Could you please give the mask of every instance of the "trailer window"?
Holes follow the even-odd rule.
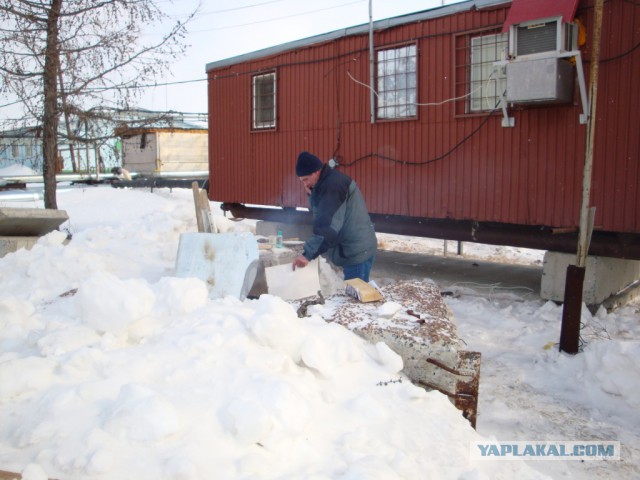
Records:
[[[506,88],[506,76],[503,68],[494,66],[494,62],[501,60],[508,47],[508,35],[494,30],[478,33],[461,35],[456,38],[456,98],[456,114],[464,114],[479,113],[495,109],[498,105],[502,94]]]
[[[267,74],[255,75],[253,78],[253,129],[271,129],[276,127],[276,74],[273,72]]]
[[[501,59],[502,53],[507,48],[507,33],[501,34],[479,36],[471,39],[471,55],[470,110],[477,111],[492,110],[497,107],[501,96],[506,88],[506,75],[503,68],[494,66],[493,63]]]
[[[377,118],[384,119],[392,119],[413,117],[417,116],[417,76],[416,45],[408,45],[399,48],[378,50],[376,55],[377,63]]]

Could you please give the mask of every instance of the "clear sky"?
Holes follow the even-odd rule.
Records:
[[[174,18],[181,19],[200,3],[199,13],[189,26],[189,34],[187,40],[190,45],[182,60],[176,63],[171,73],[157,82],[183,82],[201,79],[202,81],[148,88],[140,103],[141,107],[156,110],[174,110],[186,112],[207,112],[206,75],[205,70],[208,63],[280,44],[369,22],[369,0],[211,0],[183,0],[177,1],[159,0],[159,5]],[[372,0],[372,9],[374,21],[459,2],[461,0]]]

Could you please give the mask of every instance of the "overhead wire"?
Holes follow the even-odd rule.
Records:
[[[304,16],[311,14],[344,7],[364,2],[366,0],[357,0],[351,2],[343,3],[339,5],[333,6],[287,15],[265,19],[247,23],[230,25],[199,30],[190,30],[191,33],[202,33],[214,31],[225,30],[242,27],[272,22],[280,20]]]
[[[207,78],[157,83],[135,86],[101,87],[90,88],[87,90],[98,92],[116,89],[151,88],[184,84],[197,83],[207,81]],[[303,16],[312,13],[316,13],[320,11],[328,10],[363,2],[365,0],[357,0],[357,1],[345,3],[334,6],[287,16],[274,18],[246,24],[225,26],[219,29],[226,29],[251,25],[259,23],[264,23],[297,16]],[[230,12],[279,2],[284,0],[269,0],[269,1],[231,8],[201,13],[200,15]],[[438,106],[449,102],[463,99],[470,96],[482,87],[481,86],[476,89],[462,96],[446,99],[440,102],[426,103],[417,103],[414,105],[423,106]],[[632,53],[640,47],[640,43],[638,43],[626,51],[612,57],[601,60],[601,63],[605,63],[620,59]],[[354,78],[349,71],[347,72],[351,80],[368,88],[372,88],[366,84]],[[7,104],[0,105],[0,109],[21,103],[21,99]],[[192,33],[215,30],[217,29],[208,29],[210,30],[194,31]],[[589,59],[583,60],[588,63]],[[373,90],[376,96],[379,95]]]
[[[251,4],[252,5],[246,5],[223,9],[218,10],[206,11],[199,13],[200,16],[231,12],[238,11],[270,4],[283,2],[285,0],[269,0],[263,2]]]

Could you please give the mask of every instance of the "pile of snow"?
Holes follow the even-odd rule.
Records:
[[[192,193],[185,190],[124,190],[107,187],[69,188],[57,200],[70,217],[63,230],[43,237],[30,251],[20,250],[0,260],[0,469],[24,472],[26,478],[102,479],[293,478],[405,479],[440,478],[543,478],[563,475],[632,478],[637,471],[640,422],[637,416],[639,387],[637,362],[640,333],[637,304],[613,314],[584,312],[589,337],[584,354],[571,357],[545,347],[557,340],[561,307],[540,301],[462,296],[447,300],[469,349],[483,352],[478,431],[474,431],[444,395],[413,386],[399,370],[403,361],[390,350],[371,345],[340,326],[326,323],[316,315],[300,320],[290,304],[267,294],[257,300],[209,299],[203,281],[172,276],[180,233],[196,230]],[[613,462],[504,462],[470,460],[470,443],[498,438],[505,440],[620,440],[623,444],[623,461]],[[252,223],[226,220],[214,204],[217,224],[228,230],[252,230]]]
[[[0,168],[0,177],[21,176],[27,176],[38,175],[42,172],[37,172],[30,168],[23,165],[14,164],[6,167]]]

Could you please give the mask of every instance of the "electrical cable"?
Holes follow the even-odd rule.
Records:
[[[203,78],[197,79],[178,81],[170,82],[158,83],[143,85],[125,85],[109,87],[89,87],[83,90],[87,91],[98,92],[113,90],[147,88],[151,88],[174,85],[194,83],[202,82],[207,81],[207,77]]]
[[[410,166],[420,166],[430,164],[444,159],[450,155],[465,143],[472,137],[479,132],[498,109],[497,105],[493,110],[488,113],[482,121],[472,132],[467,135],[448,151],[434,158],[428,160],[413,162],[401,160],[376,153],[370,153],[357,158],[350,162],[344,163],[337,163],[337,166],[349,167],[365,159],[375,157],[395,163]]]
[[[87,90],[94,91],[106,91],[116,89],[151,88],[176,85],[202,82],[207,81],[207,78],[179,81],[158,83],[135,86],[103,87],[88,88]],[[463,99],[470,96],[482,88],[482,85],[465,95],[444,100],[440,102],[428,103],[414,103],[418,106],[438,106],[449,102]],[[632,53],[640,47],[640,42],[627,51],[615,56],[600,61],[600,63],[605,63],[619,59]],[[372,88],[353,77],[348,70],[347,73],[351,80],[367,88]],[[314,63],[322,61],[327,61],[343,55],[330,58],[311,61],[307,63]],[[9,104],[0,105],[1,108],[13,105],[21,102],[17,101]],[[292,64],[278,65],[278,67],[289,66],[293,66],[300,63],[290,63]],[[226,76],[218,76],[219,79],[226,78]],[[590,59],[585,59],[586,64],[590,62]],[[378,93],[373,89],[374,94],[378,97]],[[235,73],[227,76],[237,76]]]
[[[322,8],[301,13],[294,14],[273,18],[242,24],[230,25],[207,29],[197,30],[190,30],[190,33],[203,33],[242,27],[250,26],[258,24],[271,22],[286,19],[298,17],[343,7],[363,2],[365,0],[357,0],[352,2],[341,4],[337,6]]]
[[[632,53],[637,49],[640,47],[640,42],[639,42],[629,50],[618,55],[601,60],[600,59],[600,63],[607,63],[624,57]],[[589,63],[590,63],[590,60],[585,60]]]
[[[232,12],[256,7],[260,7],[265,5],[282,2],[284,0],[271,0],[249,5],[242,6],[224,9],[219,10],[207,11],[200,12],[198,16],[202,16],[215,14]]]
[[[406,105],[425,106],[439,106],[445,104],[449,102],[458,100],[463,99],[470,96],[480,90],[481,90],[482,86],[480,84],[477,88],[462,96],[447,99],[439,102],[427,103],[420,103],[410,102]],[[352,75],[348,70],[347,74],[352,81],[363,86],[373,92],[376,97],[379,98],[378,92],[373,88],[367,84],[356,79]]]

